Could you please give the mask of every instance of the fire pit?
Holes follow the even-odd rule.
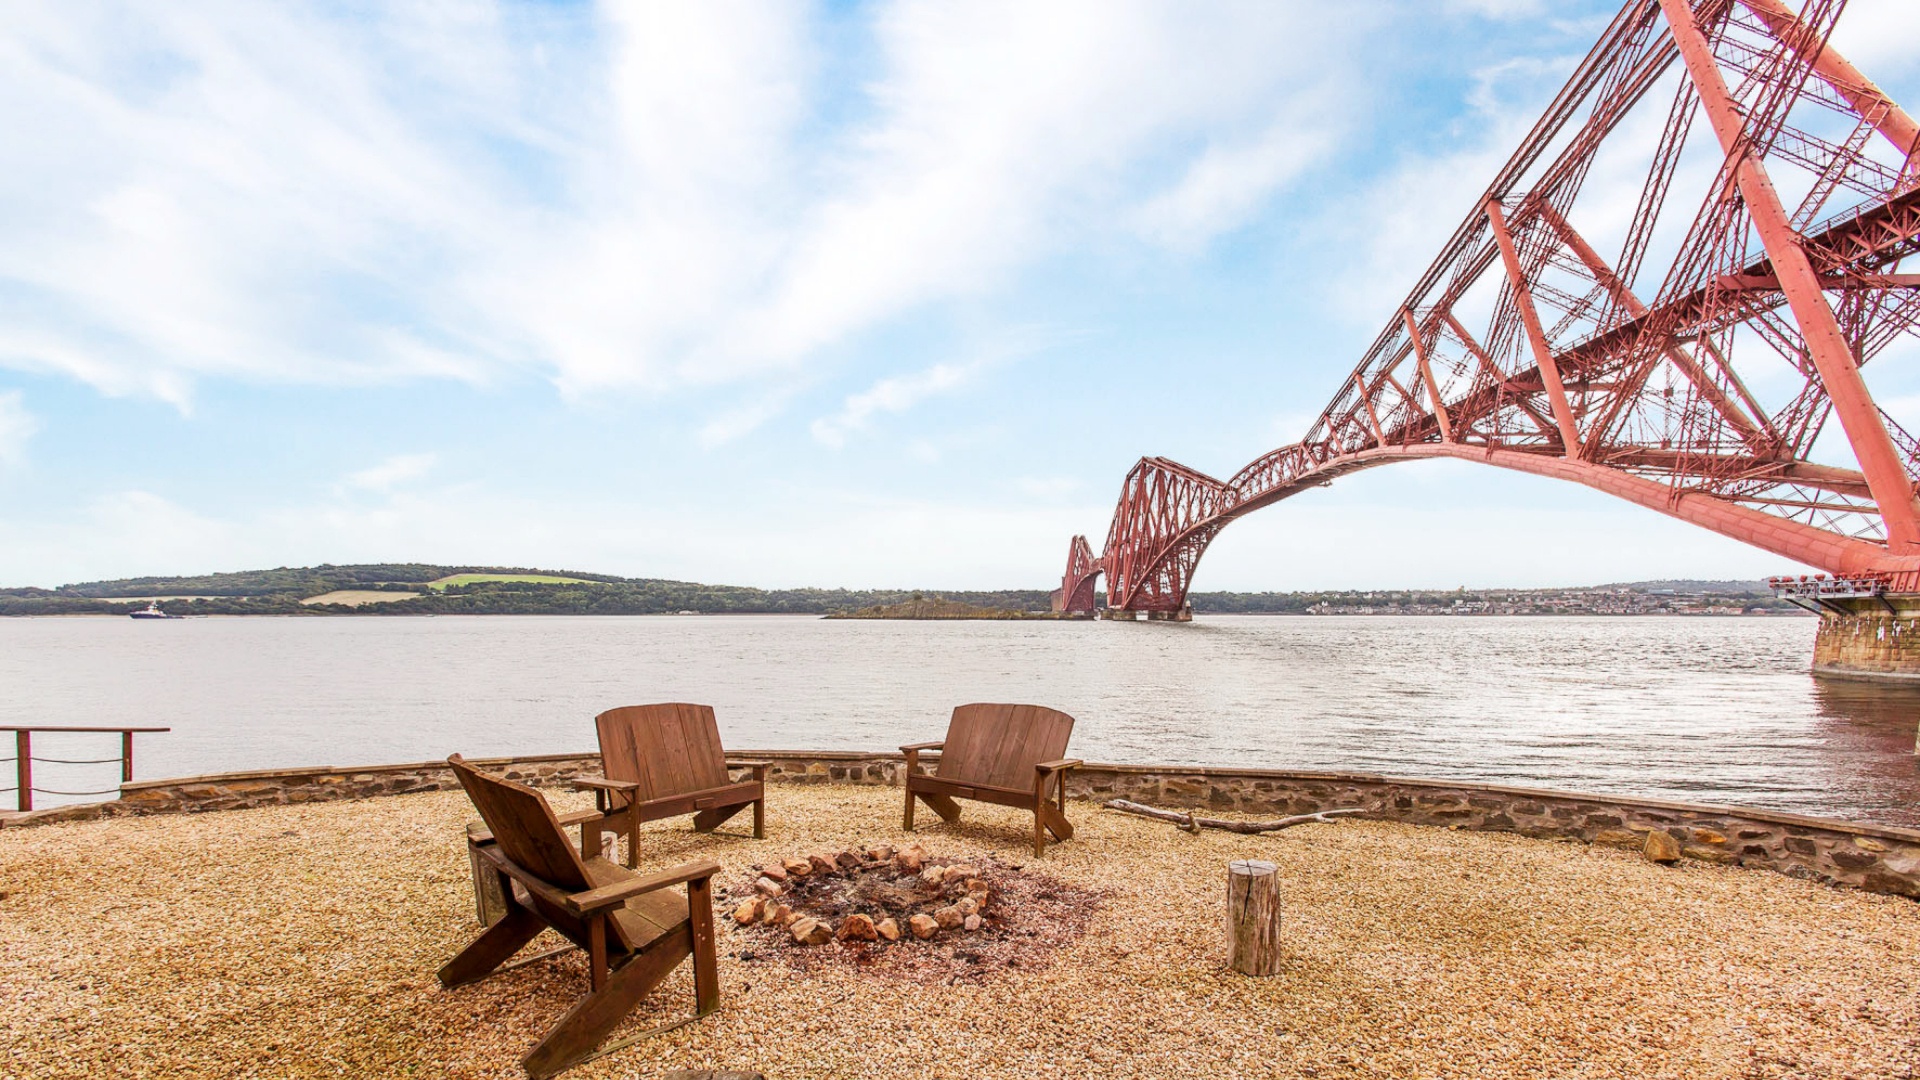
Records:
[[[1099,900],[1098,894],[991,858],[963,858],[931,855],[918,845],[902,849],[878,844],[831,854],[820,853],[761,864],[750,878],[729,890],[732,923],[766,948],[742,950],[740,960],[777,958],[801,965],[835,961],[905,976],[953,981],[1001,968],[1042,966],[1050,953],[1083,933]]]

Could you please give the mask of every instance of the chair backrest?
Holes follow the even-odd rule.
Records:
[[[1036,705],[978,703],[959,706],[954,710],[935,774],[941,778],[989,786],[1026,790],[1034,786],[1034,765],[1064,757],[1075,719],[1063,712]]]
[[[728,776],[714,712],[711,706],[681,703],[665,703],[620,707],[603,712],[595,718],[605,778],[638,784],[636,798],[641,801],[673,796],[727,785]]]
[[[529,786],[483,773],[465,762],[458,753],[447,760],[505,856],[520,867],[560,889],[573,893],[590,887],[585,867],[542,794]]]
[[[585,866],[542,794],[527,785],[483,773],[465,762],[459,753],[446,759],[482,818],[500,851],[513,863],[564,892],[578,892],[593,887]],[[590,933],[586,922],[536,895],[528,894],[520,899],[531,903],[532,910],[552,928],[584,949],[590,947]],[[615,953],[629,952],[634,944],[618,919],[607,920],[606,946]]]

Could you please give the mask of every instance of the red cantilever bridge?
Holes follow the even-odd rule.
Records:
[[[1818,568],[1897,592],[1920,592],[1920,445],[1877,407],[1859,369],[1912,331],[1920,314],[1920,274],[1900,273],[1901,261],[1920,247],[1920,126],[1828,43],[1845,0],[1807,0],[1796,10],[1780,0],[1631,0],[1610,25],[1299,442],[1267,453],[1223,481],[1159,456],[1141,459],[1127,475],[1101,555],[1075,536],[1055,609],[1092,613],[1096,577],[1104,573],[1110,611],[1183,619],[1194,568],[1214,537],[1234,519],[1351,472],[1410,459],[1457,458],[1581,483]],[[1616,210],[1633,191],[1595,182],[1597,175],[1645,177],[1630,218]],[[1851,464],[1812,461],[1814,446],[1851,449]],[[1819,439],[1836,418],[1838,438]]]

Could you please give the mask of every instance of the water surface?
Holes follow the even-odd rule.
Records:
[[[1815,621],[1787,618],[1213,617],[1186,625],[1071,622],[875,622],[786,617],[492,617],[212,618],[147,623],[121,618],[0,619],[0,724],[171,724],[171,734],[141,737],[136,766],[140,778],[247,769],[591,750],[593,714],[614,705],[671,699],[713,703],[728,747],[878,750],[940,737],[952,705],[982,699],[1051,704],[1078,717],[1072,753],[1093,760],[1352,770],[1737,804],[1920,826],[1920,773],[1913,754],[1920,688],[1819,680],[1807,674]],[[76,790],[111,786],[113,767],[38,765],[38,785]],[[111,736],[85,744],[42,736],[37,755],[109,757]]]

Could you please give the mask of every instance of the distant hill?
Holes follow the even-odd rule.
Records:
[[[165,609],[178,614],[385,615],[428,614],[667,614],[679,612],[746,614],[826,614],[913,601],[916,590],[763,589],[524,567],[449,566],[403,563],[287,568],[173,577],[144,577],[78,583],[55,588],[0,588],[0,615],[125,614],[160,596]],[[1047,590],[952,591],[938,595],[979,608],[1045,612],[1050,598]],[[378,594],[400,594],[387,602],[368,603],[368,599],[388,599]]]
[[[773,590],[552,569],[395,563],[272,569],[171,577],[142,577],[78,583],[53,588],[0,588],[0,615],[126,614],[159,597],[165,610],[178,614],[265,615],[554,614],[634,615],[688,612],[707,614],[860,614],[865,617],[960,617],[977,608],[994,617],[1048,611],[1048,590],[963,591],[808,589]],[[1626,614],[1798,610],[1772,597],[1762,582],[1664,580],[1575,588],[1543,589],[1361,590],[1244,593],[1196,591],[1190,599],[1200,614]],[[931,614],[945,604],[956,614]]]
[[[1641,592],[1671,592],[1689,594],[1741,596],[1771,596],[1771,591],[1765,581],[1673,579],[1657,580],[1597,586],[1602,589],[1626,589]]]

